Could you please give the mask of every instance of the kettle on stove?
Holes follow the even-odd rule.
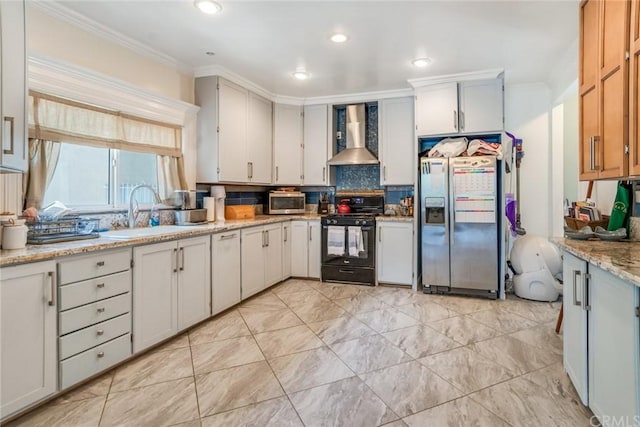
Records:
[[[351,208],[349,204],[350,199],[342,199],[338,205],[337,208],[337,212],[340,214],[346,214],[351,213]]]

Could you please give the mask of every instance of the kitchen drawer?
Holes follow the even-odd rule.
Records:
[[[64,335],[91,325],[96,324],[123,314],[131,312],[131,294],[127,293],[80,307],[65,311],[59,314],[59,334]]]
[[[60,385],[62,390],[110,367],[127,358],[131,355],[131,338],[130,333],[122,336],[79,354],[65,360],[60,363]]]
[[[123,250],[99,252],[91,255],[74,257],[58,263],[59,283],[62,285],[111,274],[129,269],[131,265],[131,249],[125,249]]]
[[[65,310],[91,303],[123,293],[130,292],[132,284],[131,272],[130,270],[108,276],[92,279],[77,283],[67,285],[59,287],[60,297],[60,311]]]
[[[86,328],[59,338],[60,361],[115,338],[131,331],[131,317],[129,313]]]

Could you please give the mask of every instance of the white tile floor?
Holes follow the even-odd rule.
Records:
[[[538,303],[510,298],[503,302],[452,296],[425,295],[400,288],[341,285],[290,279],[90,383],[71,392],[13,422],[12,426],[252,426],[511,426],[566,426],[589,425],[590,411],[580,403],[562,367],[562,338],[553,331],[560,304]]]

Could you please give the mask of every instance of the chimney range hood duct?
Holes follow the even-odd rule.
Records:
[[[346,126],[346,148],[338,153],[327,162],[328,166],[347,165],[379,164],[379,161],[373,153],[365,147],[366,129],[365,103],[346,106],[347,117]]]

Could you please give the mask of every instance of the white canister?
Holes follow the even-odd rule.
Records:
[[[214,197],[204,197],[203,200],[203,207],[208,210],[207,211],[206,218],[207,222],[214,222],[215,220],[215,216],[216,212],[215,210],[216,206]]]
[[[17,224],[9,224],[5,223],[3,226],[2,239],[2,247],[4,250],[21,249],[26,247],[28,227],[23,224],[15,225]]]

